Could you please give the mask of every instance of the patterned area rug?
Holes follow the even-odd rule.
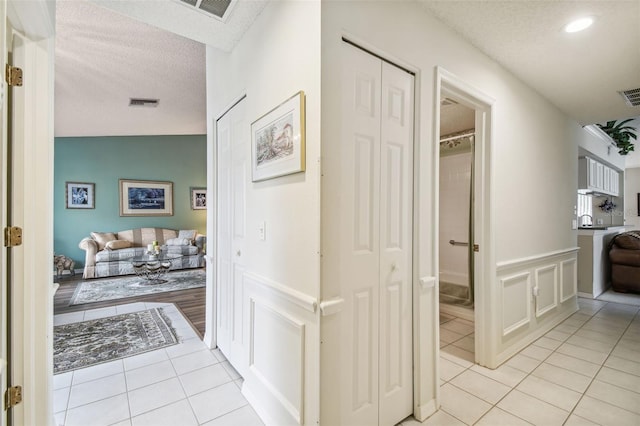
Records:
[[[148,310],[124,314],[81,322],[54,326],[54,374],[57,374],[127,357],[141,353],[177,344],[178,340],[168,318],[161,308],[154,308]]]
[[[206,286],[205,270],[201,269],[197,270],[193,270],[169,272],[164,278],[167,282],[160,284],[148,284],[143,278],[136,276],[131,276],[83,281],[79,283],[69,305],[74,305],[139,296],[156,293],[195,288]]]

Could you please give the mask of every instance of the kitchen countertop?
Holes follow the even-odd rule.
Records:
[[[591,235],[597,233],[601,233],[620,232],[624,231],[624,229],[632,226],[618,225],[598,225],[590,227],[578,227],[578,235]]]

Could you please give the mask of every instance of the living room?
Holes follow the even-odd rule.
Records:
[[[205,52],[202,44],[138,22],[88,2],[58,2],[57,7],[56,66],[56,107],[54,169],[54,254],[67,258],[55,278],[58,287],[54,299],[54,415],[58,424],[87,424],[103,406],[125,395],[125,399],[102,414],[102,421],[117,420],[124,414],[157,423],[146,413],[166,404],[167,390],[158,390],[155,401],[148,401],[148,385],[182,387],[196,408],[198,400],[206,401],[210,388],[241,401],[237,374],[219,351],[210,351],[202,342],[205,331],[205,260],[207,221],[207,161],[205,95]],[[205,403],[185,417],[179,408],[171,408],[178,421],[202,423],[227,413]],[[250,422],[261,423],[245,402],[230,411]],[[95,74],[109,76],[96,85]],[[125,79],[114,79],[126,66]],[[116,42],[111,36],[121,34]]]

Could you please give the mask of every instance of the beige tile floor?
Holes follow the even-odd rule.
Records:
[[[163,306],[168,314],[181,342],[176,345],[139,355],[54,376],[54,412],[57,425],[74,426],[106,425],[129,426],[189,426],[193,425],[224,426],[238,425],[259,426],[264,425],[241,393],[240,388],[242,379],[218,350],[209,350],[199,338],[179,311],[171,304],[138,303],[54,316],[55,325]]]
[[[579,311],[495,370],[491,370],[473,364],[473,322],[441,314],[441,349],[440,364],[441,386],[441,409],[425,421],[422,425],[613,425],[640,425],[640,315],[638,306],[584,299],[579,299]],[[406,419],[401,426],[414,426],[420,423],[413,419]]]
[[[422,424],[427,425],[616,425],[640,425],[640,307],[616,303],[579,299],[579,311],[494,371],[473,364],[473,323],[446,315],[441,316],[441,409]],[[104,364],[54,376],[54,395],[55,417],[58,425],[176,426],[189,425],[263,425],[240,391],[241,379],[219,351],[207,349],[175,307],[168,305],[170,315],[182,341],[179,345]],[[159,306],[159,304],[142,303],[55,316],[55,325]],[[414,426],[420,423],[408,418],[401,425]]]

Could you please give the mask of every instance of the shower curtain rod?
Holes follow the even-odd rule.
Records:
[[[464,133],[450,136],[444,137],[440,139],[440,143],[445,142],[452,140],[463,138],[475,135],[475,131],[471,131]]]

